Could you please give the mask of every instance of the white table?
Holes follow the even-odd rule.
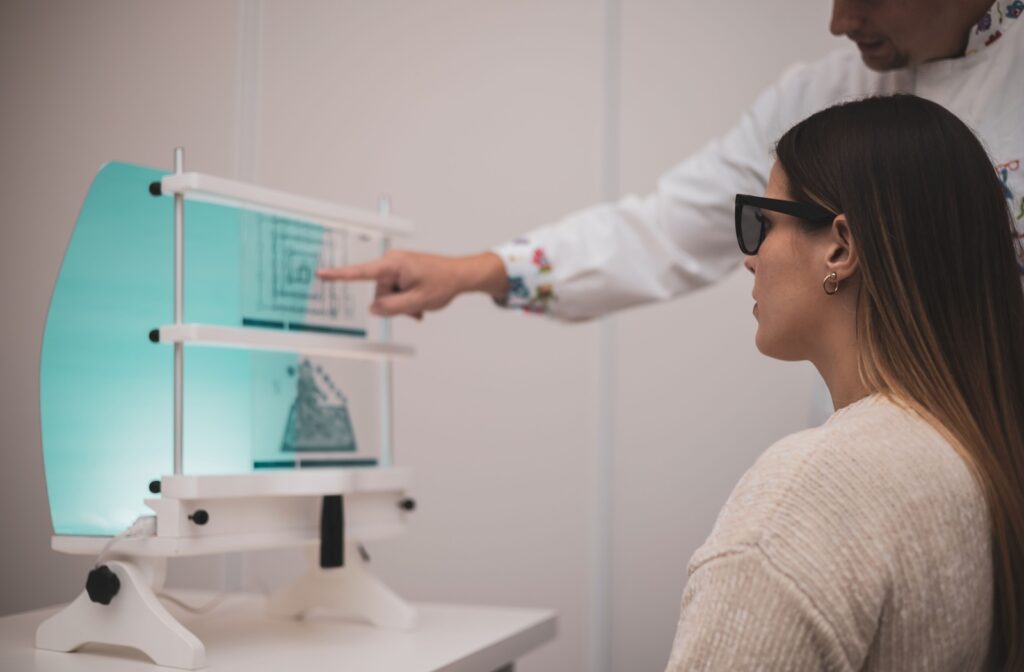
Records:
[[[242,593],[230,596],[225,602],[206,615],[191,615],[168,603],[168,609],[206,645],[208,672],[336,670],[340,672],[510,672],[518,658],[555,637],[557,617],[552,610],[428,604],[416,604],[420,623],[412,632],[389,631],[319,615],[306,620],[279,620],[263,614],[263,596]],[[42,671],[67,672],[75,671],[130,672],[173,669],[156,666],[138,651],[89,644],[79,652],[65,653],[37,650],[33,645],[36,626],[58,609],[54,607],[0,618],[0,670],[21,672]],[[198,606],[210,599],[211,593],[175,590],[176,597]]]

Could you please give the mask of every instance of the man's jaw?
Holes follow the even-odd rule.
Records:
[[[901,68],[908,64],[906,57],[899,54],[889,40],[884,37],[855,35],[846,35],[858,46],[863,62],[870,68],[877,71],[886,71]]]

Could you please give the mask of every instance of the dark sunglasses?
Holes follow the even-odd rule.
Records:
[[[737,241],[742,252],[746,255],[756,255],[765,237],[767,220],[762,211],[766,210],[792,216],[813,223],[831,222],[837,215],[824,207],[814,204],[773,199],[749,195],[737,194],[735,202],[735,221]]]

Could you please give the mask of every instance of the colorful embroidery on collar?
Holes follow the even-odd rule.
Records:
[[[970,55],[978,52],[999,40],[1007,29],[1024,13],[1024,0],[997,0],[970,31],[965,55]]]

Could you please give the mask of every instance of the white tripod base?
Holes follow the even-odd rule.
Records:
[[[205,649],[201,641],[177,621],[157,599],[154,589],[162,586],[166,568],[166,559],[151,560],[146,564],[138,559],[132,561],[116,560],[105,563],[120,581],[120,588],[109,605],[92,602],[84,590],[73,603],[40,624],[36,632],[36,648],[69,653],[89,643],[98,643],[129,647],[143,652],[159,665],[191,670],[205,666]]]
[[[317,608],[325,609],[333,616],[347,619],[365,621],[378,627],[401,630],[410,630],[416,625],[416,611],[369,571],[356,544],[347,543],[345,550],[345,567],[326,569],[320,568],[316,550],[311,555],[311,568],[306,574],[272,594],[269,598],[267,608],[271,615],[294,618],[303,616]]]

